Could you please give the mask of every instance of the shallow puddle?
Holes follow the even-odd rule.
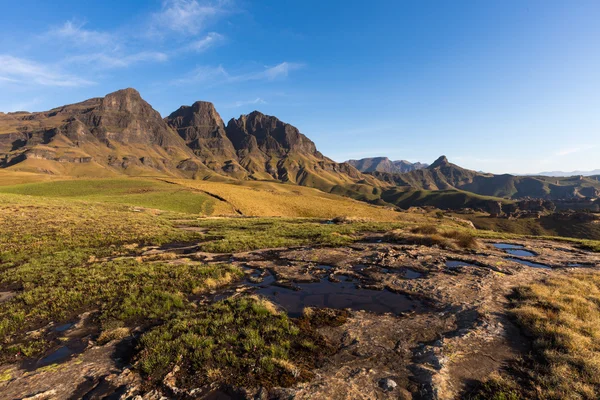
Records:
[[[410,269],[405,269],[403,275],[404,278],[409,279],[417,279],[422,277],[423,275],[423,274],[414,270]]]
[[[65,323],[67,324],[63,324],[56,327],[53,329],[57,332],[63,332],[68,330],[75,325],[73,324],[75,323]]]
[[[301,317],[304,307],[324,307],[338,309],[349,308],[353,310],[362,310],[377,313],[391,313],[398,314],[409,311],[419,311],[422,307],[421,301],[410,299],[407,295],[398,294],[385,290],[380,291],[376,290],[357,288],[353,282],[349,282],[346,277],[340,277],[341,283],[331,282],[326,278],[316,283],[301,283],[297,285],[298,290],[291,289],[274,286],[261,287],[255,292],[273,301],[285,309],[290,317]]]
[[[552,269],[552,268],[546,265],[532,262],[515,258],[507,258],[507,260],[508,260],[525,265],[531,267],[535,268],[548,269]]]
[[[462,267],[474,267],[474,265],[466,263],[466,262],[455,260],[447,260],[445,264],[447,268],[452,269],[454,269]]]
[[[537,255],[536,253],[526,250],[523,245],[517,245],[505,243],[494,243],[493,245],[494,247],[514,256],[525,257],[533,257]]]
[[[505,243],[493,243],[493,246],[498,249],[505,250],[513,250],[524,249],[524,246],[522,245],[517,245]]]
[[[518,249],[506,249],[505,252],[515,256],[528,257],[532,257],[536,256],[536,254],[532,252],[526,250]]]

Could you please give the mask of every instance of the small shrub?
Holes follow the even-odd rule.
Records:
[[[418,234],[429,235],[433,235],[438,233],[438,228],[434,225],[425,225],[423,226],[418,226],[412,229],[411,230],[412,233]]]

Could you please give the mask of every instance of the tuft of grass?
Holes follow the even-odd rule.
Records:
[[[124,338],[130,335],[130,329],[124,327],[120,327],[112,329],[101,332],[97,340],[98,345],[103,345],[108,343],[114,340],[119,340]]]
[[[158,383],[171,371],[176,370],[177,387],[189,388],[212,383],[221,383],[247,387],[266,386],[289,386],[312,377],[310,371],[322,357],[329,353],[330,349],[309,323],[299,324],[289,319],[285,313],[280,313],[271,302],[256,296],[244,296],[215,303],[206,308],[183,314],[143,335],[140,342],[140,350],[136,365],[149,379]]]
[[[409,232],[402,230],[395,230],[388,232],[386,236],[388,240],[406,244],[412,244],[424,246],[437,246],[442,248],[451,250],[466,249],[476,249],[481,245],[473,233],[463,230],[440,230],[436,226],[428,225],[412,227]]]
[[[416,234],[429,235],[433,235],[438,233],[438,228],[434,225],[425,225],[421,226],[417,226],[411,229],[411,232]]]

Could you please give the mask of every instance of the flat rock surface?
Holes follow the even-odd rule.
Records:
[[[339,349],[315,374],[315,379],[290,388],[248,388],[249,398],[257,393],[273,398],[320,399],[458,399],[471,389],[472,382],[480,381],[529,350],[530,344],[507,314],[507,296],[517,287],[553,274],[562,274],[573,269],[596,268],[600,263],[600,255],[578,249],[567,243],[539,240],[508,241],[503,243],[520,246],[534,256],[515,256],[493,246],[498,241],[484,241],[478,250],[450,251],[435,247],[386,243],[377,239],[337,248],[304,247],[271,249],[233,254],[215,254],[196,252],[194,246],[186,245],[183,252],[176,247],[143,249],[141,255],[147,262],[188,263],[229,263],[243,267],[247,277],[223,290],[197,300],[200,304],[243,293],[271,293],[275,302],[284,295],[288,301],[314,302],[351,304],[351,315],[346,323],[338,327],[321,328],[321,334]],[[121,398],[160,398],[160,392],[143,392],[139,375],[119,360],[122,344],[112,343],[97,347],[90,336],[89,345],[79,353],[57,363],[33,369],[22,365],[5,365],[0,367],[0,397],[8,399],[37,398],[59,399],[76,398],[101,398],[108,394]],[[369,304],[361,303],[366,297],[384,303],[394,299],[419,306],[413,309],[389,308],[390,312],[371,312]],[[342,298],[320,292],[316,288],[331,288],[336,291],[339,286]],[[211,391],[205,398],[235,398],[220,392]],[[520,259],[549,267],[537,268],[521,264]],[[209,393],[203,389],[194,393]]]

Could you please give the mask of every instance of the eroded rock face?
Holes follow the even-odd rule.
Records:
[[[3,160],[4,167],[28,161],[34,169],[39,164],[34,160],[43,160],[61,163],[97,163],[97,169],[123,170],[130,164],[177,174],[175,167],[177,162],[194,156],[182,139],[163,121],[159,113],[152,108],[135,89],[124,89],[107,95],[103,98],[97,98],[39,113],[21,113],[0,116],[0,125],[5,131],[14,132],[0,135],[0,156]],[[115,158],[137,161],[125,163],[114,163]],[[142,158],[158,161],[151,164],[138,162]],[[60,171],[60,167],[55,164],[44,164],[45,166]]]
[[[203,163],[213,170],[223,172],[229,175],[239,174],[243,170],[237,160],[236,150],[226,134],[224,123],[211,102],[197,101],[191,106],[183,106],[164,119],[170,127],[176,131],[186,144]]]

